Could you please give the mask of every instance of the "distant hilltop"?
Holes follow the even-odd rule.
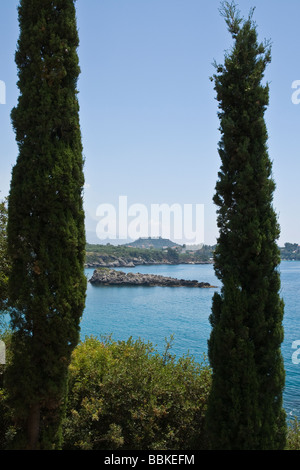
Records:
[[[182,246],[174,242],[168,239],[160,237],[140,237],[140,238],[132,242],[124,244],[123,246],[132,247],[130,248],[160,249],[164,249],[178,247]]]

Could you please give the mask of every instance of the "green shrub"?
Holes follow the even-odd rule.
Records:
[[[286,450],[300,450],[300,423],[297,417],[294,419],[289,421],[288,424],[287,429]]]
[[[90,336],[74,350],[69,371],[69,388],[67,414],[64,423],[64,449],[147,450],[160,450],[201,449],[206,447],[204,432],[204,418],[210,385],[210,370],[204,361],[200,364],[195,362],[192,357],[188,356],[177,359],[169,353],[169,345],[163,355],[159,354],[150,343],[132,340],[116,342],[109,338],[102,341]]]

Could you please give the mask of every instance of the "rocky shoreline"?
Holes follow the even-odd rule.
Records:
[[[92,276],[89,280],[90,283],[94,285],[111,286],[143,286],[182,287],[187,287],[210,288],[217,286],[212,286],[208,283],[204,282],[199,282],[196,280],[189,280],[173,278],[160,275],[151,274],[131,273],[133,272],[126,273],[112,269],[105,268],[101,269],[95,269]]]
[[[122,257],[117,257],[113,255],[102,255],[96,260],[98,261],[87,262],[85,266],[87,268],[98,268],[105,267],[109,268],[122,267],[134,267],[139,265],[166,264],[172,264],[165,261],[158,262],[154,260],[151,260],[147,263],[143,258],[139,257],[132,257],[128,258]]]
[[[88,268],[100,268],[105,267],[110,268],[123,267],[133,267],[141,265],[147,265],[145,266],[154,265],[161,265],[166,264],[164,265],[183,264],[212,264],[211,260],[206,262],[206,261],[178,263],[173,263],[165,259],[159,261],[154,259],[146,260],[141,257],[129,257],[131,258],[123,257],[119,257],[112,255],[103,255],[98,257],[97,261],[86,262],[85,267]]]

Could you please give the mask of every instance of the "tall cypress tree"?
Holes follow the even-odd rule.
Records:
[[[253,21],[253,9],[247,19],[241,19],[235,3],[224,2],[221,9],[234,43],[232,50],[225,56],[224,65],[216,65],[216,73],[213,77],[219,107],[220,133],[219,152],[221,163],[214,200],[217,207],[219,235],[214,259],[216,276],[222,281],[221,292],[214,295],[210,319],[212,330],[208,345],[209,358],[213,373],[212,385],[207,414],[208,428],[213,448],[234,450],[279,449],[284,446],[285,434],[285,414],[282,408],[282,393],[284,385],[284,367],[280,349],[283,338],[283,302],[279,295],[280,279],[278,268],[280,257],[276,241],[279,235],[279,227],[272,203],[275,185],[271,175],[272,167],[268,154],[267,142],[268,138],[264,115],[269,99],[269,87],[262,84],[265,68],[271,59],[270,44],[258,42],[256,26]]]
[[[74,0],[21,0],[18,11],[19,15],[20,34],[15,58],[18,69],[18,85],[20,92],[18,102],[11,115],[19,150],[17,162],[13,169],[9,199],[8,222],[8,247],[12,262],[9,291],[12,312],[11,319],[13,330],[13,361],[7,373],[7,385],[18,425],[24,431],[28,448],[52,448],[58,438],[60,419],[66,391],[67,370],[71,353],[79,339],[80,321],[85,302],[86,280],[84,273],[85,243],[84,217],[82,191],[84,182],[81,135],[77,94],[77,82],[80,71],[77,50],[79,44]]]

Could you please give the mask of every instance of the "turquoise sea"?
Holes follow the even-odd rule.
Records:
[[[207,354],[207,342],[211,329],[209,321],[213,293],[218,288],[204,289],[195,289],[183,287],[176,288],[172,287],[96,287],[88,283],[86,305],[81,324],[81,338],[92,335],[99,337],[111,335],[114,340],[127,340],[130,336],[136,339],[140,338],[146,341],[150,341],[161,353],[165,346],[165,339],[174,336],[172,351],[178,357],[188,353],[194,356],[197,361],[203,361],[203,354]],[[284,406],[288,415],[293,415],[300,418],[300,363],[298,363],[297,349],[293,348],[293,343],[299,340],[299,352],[300,349],[300,262],[283,261],[280,266],[282,291],[281,295],[285,303],[284,327],[285,335],[282,350],[286,373],[286,383],[284,393]],[[172,265],[138,266],[134,268],[122,268],[123,271],[132,271],[144,273],[153,273],[180,278],[208,282],[216,287],[221,285],[215,276],[213,266],[214,265]],[[94,269],[86,269],[87,279],[91,277]]]

